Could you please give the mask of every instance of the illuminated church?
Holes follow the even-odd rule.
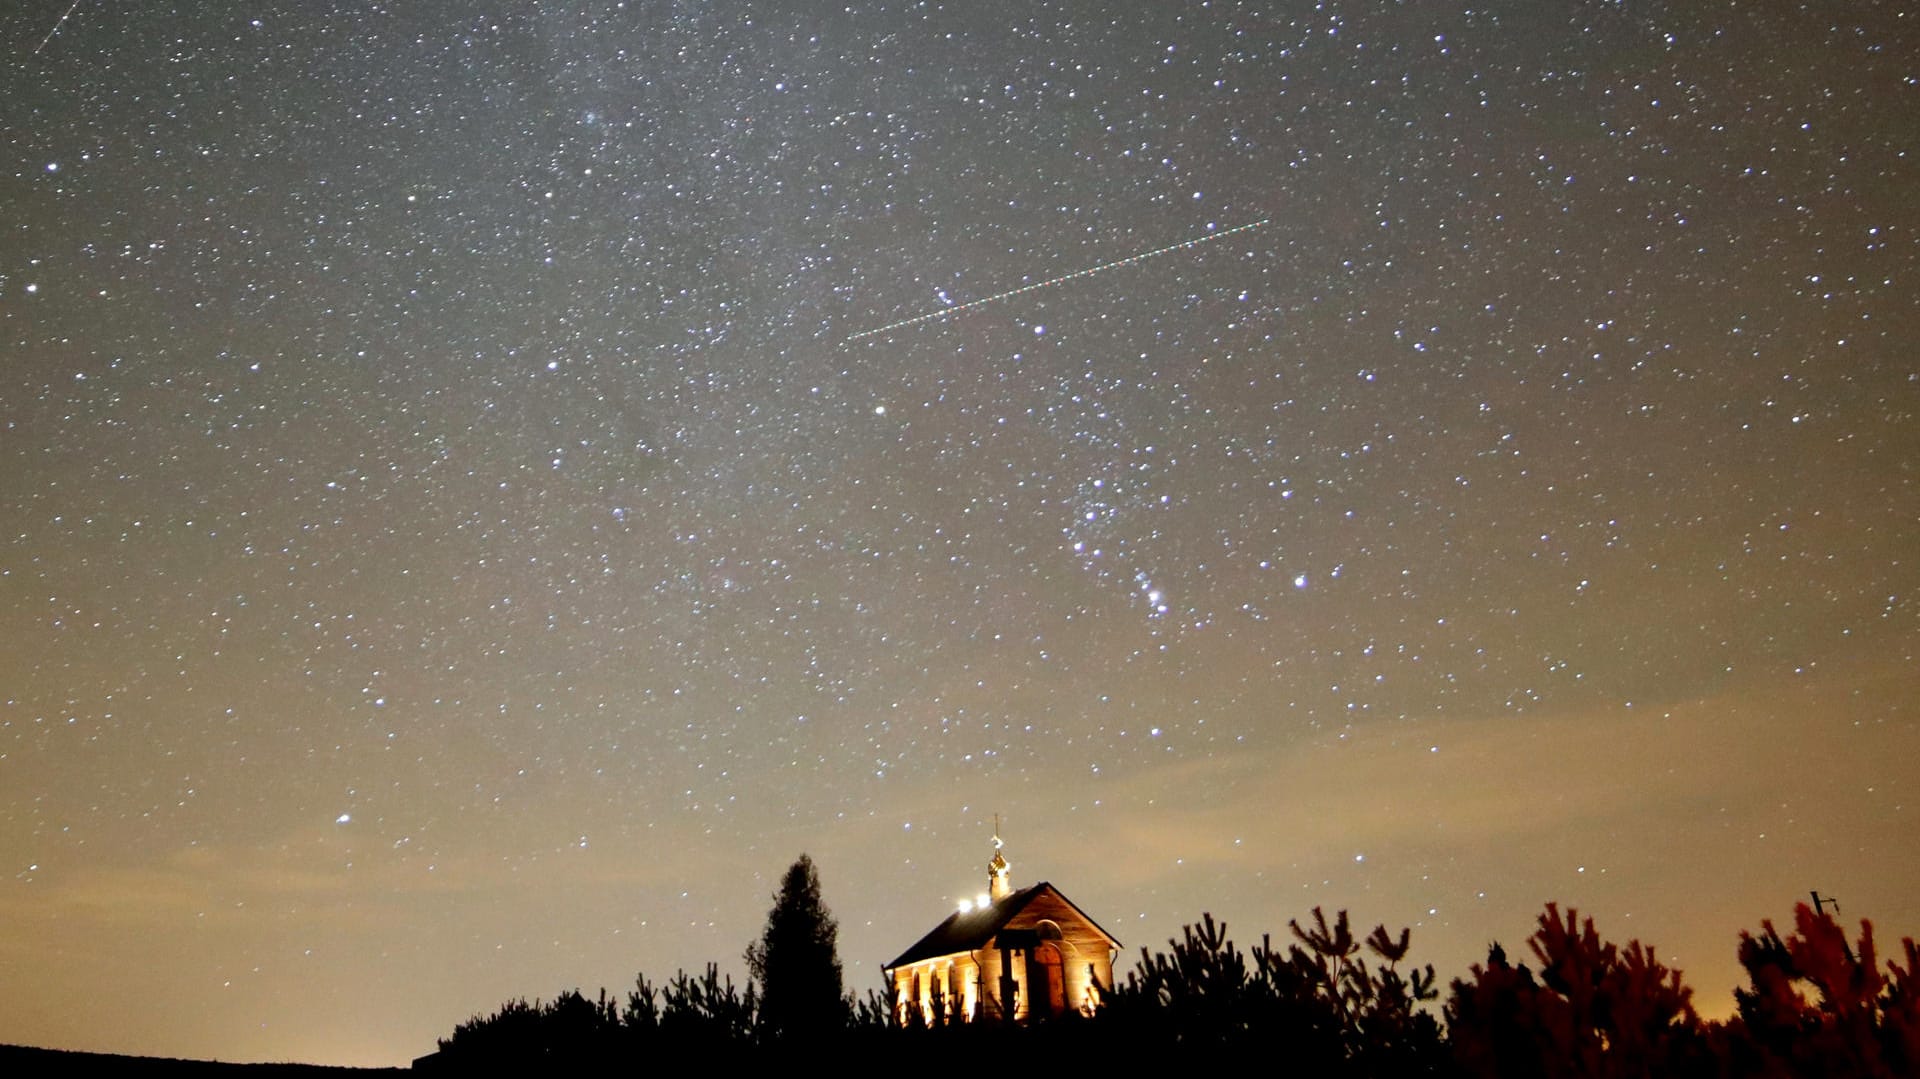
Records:
[[[902,1022],[1001,1020],[1019,1021],[1068,1013],[1090,1013],[1098,1004],[1097,986],[1112,986],[1112,964],[1120,943],[1047,881],[1014,891],[997,828],[987,894],[978,905],[963,901],[959,909],[884,968],[893,984]]]

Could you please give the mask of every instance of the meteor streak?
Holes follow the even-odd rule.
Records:
[[[950,317],[972,309],[1066,282],[1137,263],[1267,225],[1270,219],[1262,219],[1257,221],[1216,232],[1124,258],[1030,284],[1014,289],[858,332],[846,338],[845,343],[930,321]]]
[[[73,2],[57,21],[47,34],[33,51],[34,56],[39,54],[68,18],[79,5],[82,0],[73,0]]]

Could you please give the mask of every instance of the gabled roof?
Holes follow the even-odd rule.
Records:
[[[971,911],[957,911],[883,968],[889,970],[925,960],[965,951],[978,951],[991,947],[996,936],[1039,895],[1050,893],[1071,909],[1117,948],[1119,942],[1048,882],[1044,881]]]

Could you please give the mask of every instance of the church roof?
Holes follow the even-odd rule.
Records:
[[[1048,882],[1041,882],[970,911],[957,911],[883,968],[890,970],[928,959],[964,952],[978,951],[991,947],[996,936],[1036,898],[1045,893],[1051,893],[1115,946],[1119,942],[1096,923]]]

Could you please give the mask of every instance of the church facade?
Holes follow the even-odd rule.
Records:
[[[989,869],[989,891],[982,905],[965,904],[884,968],[893,987],[900,1023],[1023,1021],[1071,1013],[1090,1014],[1098,1005],[1098,987],[1113,985],[1112,965],[1120,943],[1049,882],[1014,891],[998,835]]]

